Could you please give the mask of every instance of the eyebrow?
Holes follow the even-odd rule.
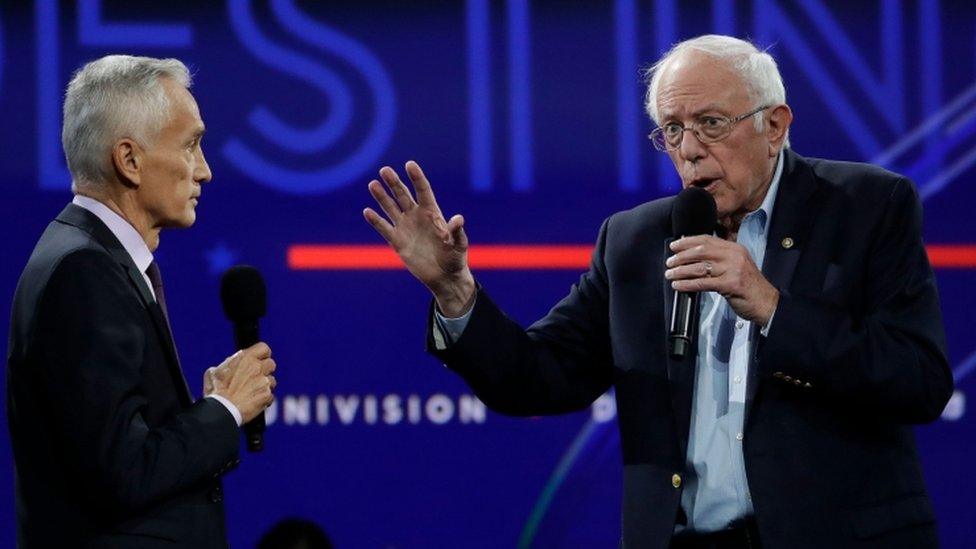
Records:
[[[721,113],[725,114],[726,110],[722,106],[717,103],[711,103],[707,105],[690,113],[691,118],[697,118],[710,111],[717,111]],[[667,120],[675,118],[674,114],[663,117],[663,119]]]

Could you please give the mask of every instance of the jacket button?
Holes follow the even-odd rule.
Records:
[[[674,474],[673,474],[671,479],[672,485],[676,489],[680,487],[681,485],[682,480],[680,475],[676,473]]]
[[[794,382],[794,383],[796,386],[800,386],[802,383],[803,382],[799,379],[795,379]]]
[[[792,382],[792,377],[787,375],[786,377],[785,375],[783,379],[787,382]]]
[[[778,378],[783,378],[784,376],[783,372],[778,371],[773,374],[773,377]]]

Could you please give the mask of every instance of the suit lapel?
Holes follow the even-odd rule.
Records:
[[[664,297],[664,328],[662,336],[667,364],[667,370],[672,407],[674,415],[676,432],[679,438],[681,455],[685,455],[687,451],[697,360],[697,345],[692,346],[692,353],[679,360],[670,357],[668,337],[675,293],[670,281],[662,277],[663,281],[662,289]],[[669,245],[674,239],[669,237],[665,240],[661,255],[657,259],[662,266],[670,254]]]
[[[781,289],[787,288],[792,278],[799,258],[806,244],[806,238],[819,210],[819,202],[815,200],[816,182],[810,166],[794,153],[787,150],[779,190],[775,201],[774,212],[766,247],[763,269],[763,273],[774,286]]]
[[[104,247],[126,272],[130,282],[138,294],[154,325],[157,335],[163,346],[175,385],[183,390],[177,390],[181,403],[188,405],[192,403],[192,397],[181,368],[173,339],[161,310],[153,297],[142,275],[129,254],[115,236],[99,218],[89,211],[74,204],[70,204],[58,215],[57,220],[79,228],[87,232],[100,244]]]
[[[187,406],[192,404],[192,396],[182,370],[175,344],[175,340],[159,305],[148,292],[145,281],[136,266],[124,265],[130,281],[136,288],[152,320],[158,336],[163,345],[174,381],[177,387],[183,390],[178,390],[181,402]]]
[[[784,153],[784,166],[775,202],[771,224],[767,240],[762,272],[768,281],[782,292],[789,288],[800,257],[808,244],[807,237],[819,211],[820,203],[818,199],[816,181],[810,165],[801,157],[788,148]],[[746,422],[749,416],[758,386],[758,369],[755,362],[759,345],[753,345],[753,354],[747,386],[746,405]],[[758,341],[758,327],[753,326],[752,341]]]

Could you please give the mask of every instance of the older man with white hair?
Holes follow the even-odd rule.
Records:
[[[712,234],[672,239],[672,197],[655,200],[609,217],[600,229],[590,269],[551,312],[526,330],[505,316],[476,282],[467,264],[468,241],[461,215],[445,219],[418,164],[405,165],[417,198],[388,166],[379,172],[391,195],[375,180],[368,187],[386,217],[367,207],[364,217],[392,246],[407,267],[435,295],[429,317],[428,349],[467,381],[488,407],[506,414],[532,416],[581,410],[608,389],[615,388],[624,467],[622,546],[638,548],[775,548],[936,547],[933,511],[921,475],[911,425],[936,419],[953,391],[935,282],[921,238],[921,207],[913,184],[903,177],[870,165],[803,158],[787,146],[793,117],[774,58],[747,42],[733,37],[708,35],[677,44],[651,68],[645,108],[657,127],[649,134],[654,147],[671,158],[684,187],[701,187],[713,197],[718,210]],[[697,348],[678,359],[669,352],[667,321],[677,292],[701,292]]]
[[[88,63],[75,74],[65,95],[62,139],[75,196],[42,235],[25,268],[14,297],[8,360],[8,416],[16,470],[19,547],[226,547],[220,475],[238,464],[238,428],[271,404],[275,364],[264,342],[230,356],[219,366],[206,370],[203,399],[194,399],[187,386],[172,335],[159,266],[153,258],[162,228],[192,226],[203,184],[212,178],[200,144],[205,128],[191,93],[189,70],[178,60],[112,55]]]

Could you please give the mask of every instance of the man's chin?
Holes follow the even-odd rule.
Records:
[[[170,223],[167,224],[167,227],[172,228],[189,228],[194,224],[196,220],[196,216],[195,211],[191,210],[191,211],[185,213],[182,217],[173,219]]]

